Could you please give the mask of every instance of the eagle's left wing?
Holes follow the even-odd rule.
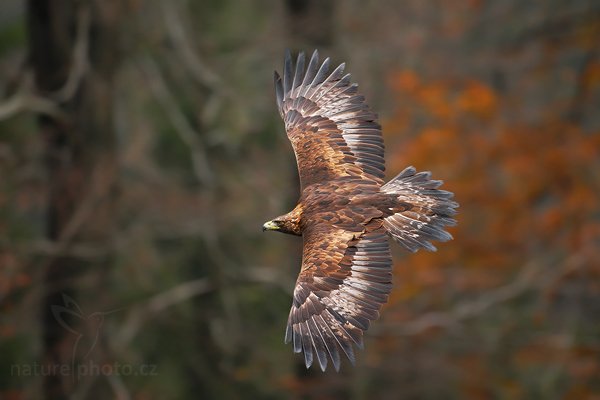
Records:
[[[344,354],[354,363],[353,344],[361,348],[363,331],[367,330],[371,321],[378,318],[381,305],[386,302],[392,286],[391,266],[392,262],[388,241],[381,219],[377,218],[365,225],[349,223],[335,226],[328,223],[318,223],[312,226],[303,234],[304,242],[302,267],[295,288],[285,338],[286,343],[293,341],[294,352],[303,352],[307,369],[317,358],[320,368],[324,371],[330,358],[336,370],[340,368],[340,352]]]
[[[350,74],[344,74],[344,63],[329,73],[329,58],[320,64],[317,50],[311,57],[305,70],[305,56],[301,52],[294,67],[289,51],[286,54],[282,78],[275,71],[275,84],[278,107],[285,124],[287,134],[292,144],[296,158],[302,188],[344,177],[349,177],[360,180],[365,184],[379,186],[383,185],[384,169],[384,146],[380,126],[377,122],[377,115],[370,110],[363,97],[357,93],[357,84],[350,82]]]

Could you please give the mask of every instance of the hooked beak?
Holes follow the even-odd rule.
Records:
[[[263,232],[269,230],[279,230],[279,225],[272,221],[269,221],[263,224]]]

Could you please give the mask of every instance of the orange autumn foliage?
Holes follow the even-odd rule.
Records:
[[[412,164],[420,170],[431,170],[435,178],[445,180],[444,188],[453,192],[460,205],[456,228],[450,228],[454,241],[438,245],[438,252],[409,254],[399,261],[395,271],[399,288],[393,293],[389,307],[390,319],[401,324],[419,317],[414,309],[438,311],[454,307],[449,301],[457,296],[485,296],[487,292],[509,283],[531,263],[536,263],[559,276],[541,291],[544,301],[535,314],[526,316],[527,325],[543,326],[556,317],[551,310],[564,300],[566,287],[577,284],[579,289],[591,296],[600,296],[600,188],[600,132],[590,132],[556,111],[560,106],[549,104],[545,117],[534,123],[506,116],[514,115],[520,103],[517,99],[501,95],[488,84],[470,79],[439,81],[422,78],[415,71],[405,70],[392,75],[389,80],[395,94],[397,107],[383,126],[386,137],[389,170],[393,172]],[[516,370],[522,372],[553,365],[564,369],[574,385],[565,398],[576,398],[575,393],[598,376],[598,349],[587,343],[571,348],[558,346],[552,336],[522,340],[522,344],[514,349],[511,360]],[[498,392],[510,397],[524,397],[523,383],[503,375],[491,376],[490,367],[481,355],[466,355],[455,363],[477,366],[478,374],[464,376],[461,391],[466,398],[489,398],[489,382],[495,382]],[[593,65],[586,71],[588,82],[595,82]],[[520,335],[515,327],[505,327],[507,335]]]
[[[431,169],[435,176],[446,180],[445,188],[454,192],[461,206],[457,217],[459,224],[452,232],[456,239],[436,253],[410,255],[404,264],[423,269],[438,269],[447,266],[461,266],[486,269],[519,267],[527,260],[532,248],[546,248],[553,252],[572,252],[591,244],[597,237],[590,229],[594,224],[593,214],[600,211],[598,196],[600,192],[600,135],[586,134],[578,127],[557,119],[550,119],[538,125],[510,124],[497,119],[492,126],[485,121],[498,114],[505,105],[492,88],[481,82],[471,81],[446,83],[422,81],[413,71],[402,71],[391,78],[400,105],[393,117],[384,123],[391,171],[397,171],[407,164],[413,164],[419,169]],[[426,125],[416,127],[408,122],[425,117],[431,122]]]

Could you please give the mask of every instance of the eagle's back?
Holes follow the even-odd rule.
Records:
[[[318,184],[312,185],[304,189],[300,200],[303,212],[300,220],[301,230],[309,229],[312,224],[327,224],[352,230],[360,230],[374,218],[384,218],[393,214],[393,209],[398,203],[396,197],[380,190],[379,186],[359,180],[349,178],[344,178]]]

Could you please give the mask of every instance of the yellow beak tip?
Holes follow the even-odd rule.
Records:
[[[265,223],[264,223],[262,227],[263,231],[271,230],[275,230],[279,229],[279,226],[275,223],[273,221],[269,221]]]

